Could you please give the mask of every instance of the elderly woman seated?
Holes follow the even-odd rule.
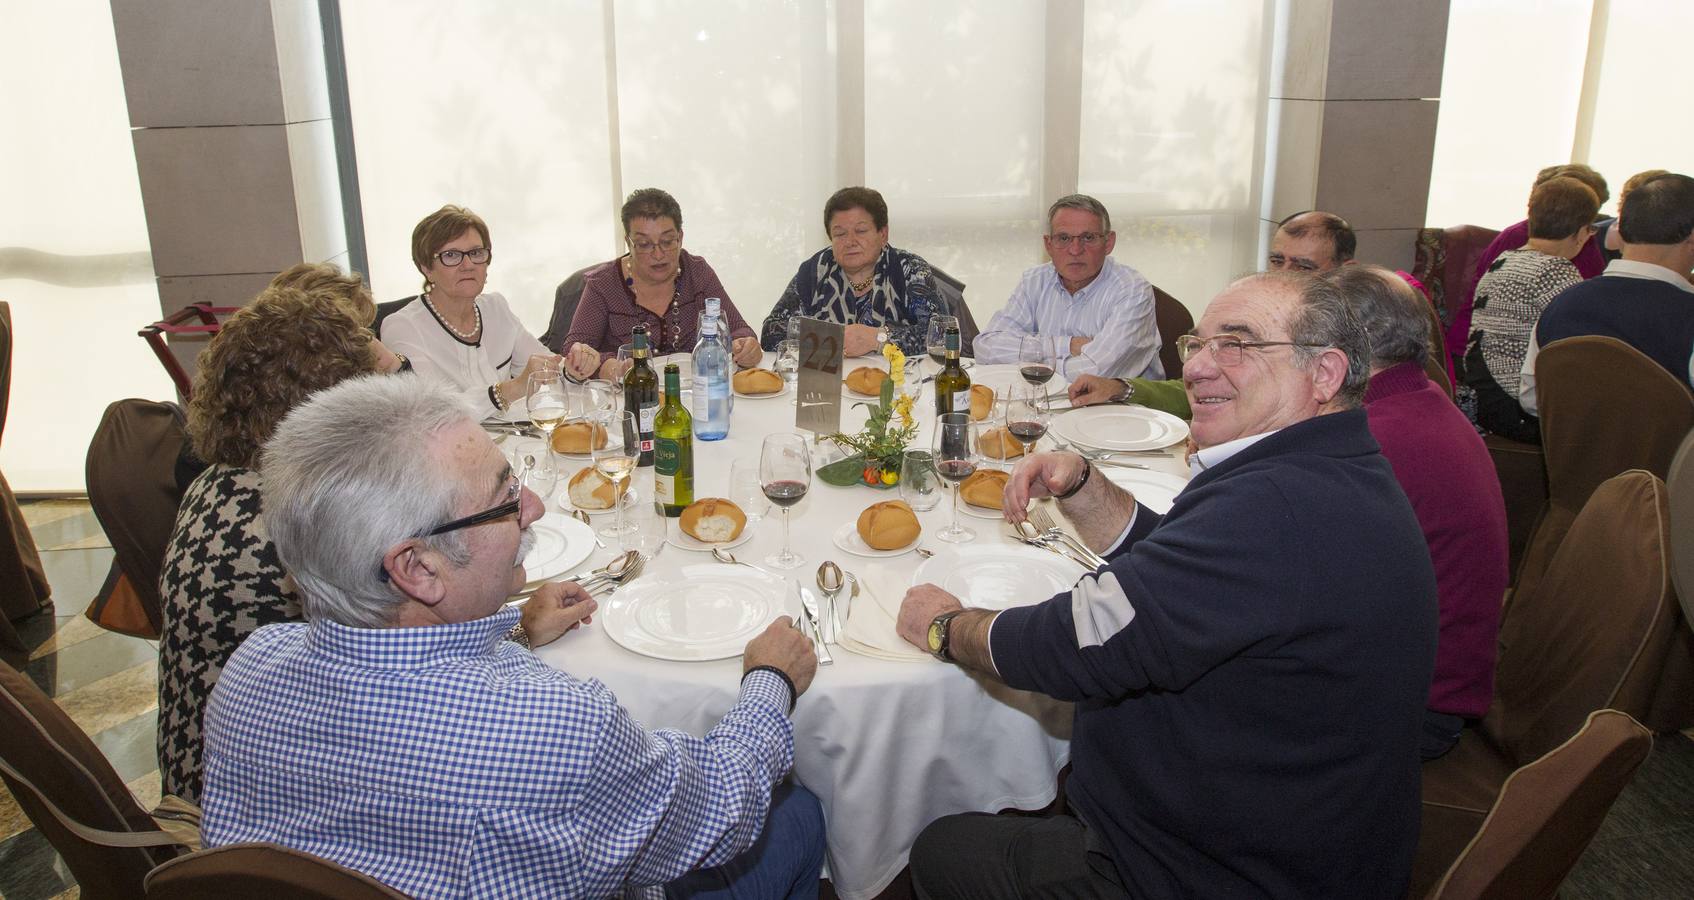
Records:
[[[461,207],[448,205],[421,220],[412,234],[412,258],[425,280],[423,292],[417,299],[384,319],[381,338],[392,350],[409,358],[414,369],[426,378],[451,385],[486,414],[499,413],[526,396],[528,375],[559,364],[560,360],[522,325],[501,294],[483,292],[492,258],[492,246],[487,225],[479,216]],[[579,379],[589,376],[600,363],[597,355],[583,347],[564,360],[568,372]]]
[[[342,306],[346,298],[336,289],[270,288],[230,318],[201,355],[188,415],[188,433],[196,454],[211,465],[191,483],[180,507],[160,578],[163,624],[160,646],[158,756],[163,791],[198,803],[201,787],[201,722],[205,704],[228,658],[247,635],[262,625],[301,618],[300,602],[265,532],[260,509],[260,472],[256,469],[261,447],[288,412],[314,392],[378,368],[370,332]]]
[[[847,187],[831,195],[824,208],[824,221],[831,243],[802,264],[762,326],[761,344],[772,351],[787,336],[789,320],[795,316],[813,317],[845,325],[845,356],[856,357],[878,350],[878,331],[884,331],[907,355],[924,353],[926,330],[938,302],[930,267],[922,258],[889,245],[888,208],[879,192],[865,187]]]
[[[597,352],[602,359],[601,376],[617,379],[626,365],[615,360],[616,349],[630,340],[635,325],[646,325],[656,355],[690,351],[696,343],[699,319],[708,298],[721,299],[720,314],[727,320],[734,360],[743,367],[757,365],[762,355],[753,331],[736,308],[712,267],[703,258],[683,250],[682,211],[674,196],[654,187],[633,191],[620,209],[627,253],[589,270],[565,342],[571,354]]]

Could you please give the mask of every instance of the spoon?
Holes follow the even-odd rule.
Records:
[[[580,509],[572,509],[570,512],[571,517],[584,524],[590,526],[595,542],[600,549],[606,549],[606,545],[597,532],[592,530],[592,523],[591,519],[586,512]]]
[[[612,559],[603,567],[591,572],[585,577],[579,580],[579,584],[586,586],[591,583],[602,581],[618,582],[623,580],[640,560],[640,556],[637,551],[631,550],[622,553]]]
[[[819,566],[816,576],[817,585],[826,597],[828,608],[822,611],[822,619],[827,627],[826,642],[833,643],[837,641],[842,625],[839,608],[836,602],[837,596],[845,584],[842,571],[836,563],[827,560]]]
[[[766,571],[759,567],[739,560],[729,551],[720,547],[714,547],[711,552],[714,558],[720,562],[727,564],[735,564],[745,566],[761,572]]]

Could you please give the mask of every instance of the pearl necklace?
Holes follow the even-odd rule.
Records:
[[[482,319],[479,306],[473,301],[473,311],[475,315],[476,324],[469,333],[461,332],[450,323],[431,302],[429,293],[425,293],[421,296],[426,306],[436,318],[440,324],[456,337],[465,342],[472,343],[477,341],[482,330]]]

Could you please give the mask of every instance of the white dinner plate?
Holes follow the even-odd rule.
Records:
[[[1137,501],[1160,515],[1165,514],[1173,504],[1175,498],[1187,485],[1188,481],[1180,476],[1164,472],[1106,466],[1098,468],[1109,480],[1133,493]]]
[[[1107,450],[1128,451],[1160,449],[1183,441],[1189,435],[1189,425],[1181,419],[1161,411],[1134,405],[1087,406],[1054,417],[1048,431],[1063,440],[1080,446]]]
[[[799,614],[790,580],[744,566],[704,563],[685,566],[671,575],[646,574],[600,602],[600,617],[605,633],[617,644],[637,654],[665,660],[699,661],[739,657],[748,642],[778,616]]]
[[[773,392],[752,394],[744,392],[736,388],[732,388],[732,393],[737,397],[745,399],[758,400],[777,398],[785,396],[788,392],[785,385],[784,389]]]
[[[709,552],[716,548],[728,549],[740,546],[751,539],[755,524],[750,522],[744,525],[740,534],[733,540],[726,542],[704,542],[682,531],[679,520],[668,523],[667,542],[679,549],[700,552]]]
[[[958,508],[962,515],[970,516],[979,519],[1003,521],[1004,517],[1003,511],[998,508],[991,509],[975,507],[961,498],[958,503]]]
[[[588,525],[565,515],[549,512],[531,524],[530,528],[535,537],[535,542],[525,560],[526,577],[531,583],[549,580],[568,571],[588,558],[596,548],[593,531]]]
[[[1071,588],[1085,572],[1081,566],[1055,553],[1021,544],[1013,545],[992,542],[951,548],[920,564],[911,584],[933,583],[956,596],[968,607],[997,610],[1038,603]]]
[[[875,549],[866,544],[857,531],[857,521],[851,521],[843,524],[833,535],[833,541],[837,547],[849,553],[864,557],[891,557],[898,556],[911,552],[922,540],[922,531],[906,546],[890,550]]]

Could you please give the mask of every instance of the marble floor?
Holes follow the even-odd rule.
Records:
[[[156,730],[156,643],[105,632],[80,615],[103,581],[113,554],[86,501],[41,501],[22,506],[53,588],[56,610],[16,624],[31,650],[22,666],[27,675],[89,733],[146,809],[157,804],[160,791],[154,746]],[[1560,892],[1563,898],[1677,898],[1694,895],[1694,740],[1683,733],[1658,737],[1653,754],[1617,802],[1604,825]],[[30,825],[7,792],[0,790],[0,900],[30,900],[79,896],[73,879],[49,844]],[[884,896],[908,897],[903,877]]]

